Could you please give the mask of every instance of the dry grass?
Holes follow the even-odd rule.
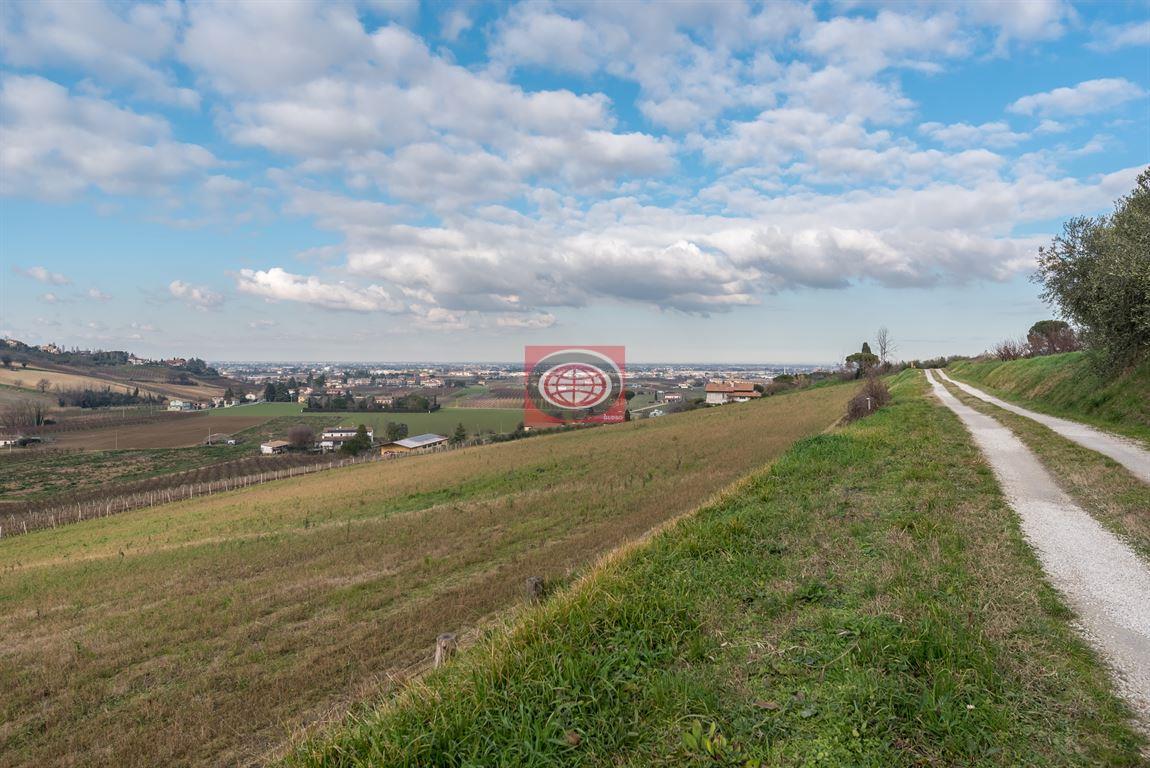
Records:
[[[223,388],[212,386],[195,386],[150,382],[135,382],[111,377],[107,378],[53,370],[48,370],[30,366],[26,369],[17,367],[10,369],[0,368],[0,384],[33,389],[40,380],[44,379],[48,381],[52,388],[67,389],[88,388],[102,389],[106,387],[118,392],[130,393],[138,387],[141,394],[147,394],[196,400],[202,400],[223,394]]]
[[[716,491],[777,456],[796,439],[834,422],[854,388],[834,387],[666,418],[337,471],[20,537],[0,546],[0,686],[7,694],[0,705],[0,765],[111,765],[240,764],[257,761],[303,725],[337,711],[339,704],[384,686],[390,674],[426,657],[435,634],[479,624],[518,600],[528,574],[561,582],[604,553],[708,499]]]
[[[56,445],[63,448],[95,450],[124,449],[151,449],[188,447],[202,444],[209,433],[221,433],[232,434],[268,422],[268,416],[217,416],[210,411],[206,413],[184,415],[179,418],[141,424],[132,424],[121,427],[103,427],[61,433],[52,435]]]

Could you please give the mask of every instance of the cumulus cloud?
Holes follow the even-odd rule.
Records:
[[[127,88],[145,98],[182,107],[198,107],[201,98],[194,89],[180,86],[163,61],[174,49],[178,25],[183,14],[183,5],[176,3],[127,3],[114,5],[97,2],[68,2],[64,0],[44,0],[43,2],[7,3],[0,7],[0,55],[6,63],[20,67],[44,66],[71,70],[85,77],[98,76],[106,83]]]
[[[168,123],[161,118],[139,114],[102,99],[71,94],[66,87],[41,77],[9,75],[0,80],[0,143],[4,148],[0,155],[0,194],[64,200],[92,187],[111,194],[140,194],[163,189],[167,184],[216,164],[214,156],[202,147],[173,140]]]
[[[25,276],[42,283],[53,285],[67,285],[72,282],[68,277],[61,273],[53,272],[42,266],[35,266],[24,268],[13,266],[13,272],[17,274]]]
[[[344,282],[336,283],[326,283],[314,276],[304,276],[290,273],[278,266],[267,270],[242,269],[237,278],[237,288],[242,292],[276,301],[289,301],[307,304],[327,309],[363,312],[380,311],[400,312],[406,308],[402,301],[397,300],[383,287],[376,285],[359,288]]]
[[[114,297],[96,288],[89,288],[84,294],[86,298],[97,301],[109,301]]]
[[[958,57],[968,53],[970,43],[960,30],[958,17],[954,13],[944,12],[924,17],[919,17],[883,9],[874,18],[838,17],[810,27],[802,42],[805,49],[827,60],[839,63],[862,74],[872,74],[894,65],[934,69],[933,59]]]
[[[1150,20],[1120,25],[1098,25],[1092,29],[1095,39],[1087,46],[1095,50],[1112,51],[1131,46],[1150,46]]]
[[[1146,97],[1146,91],[1136,84],[1123,78],[1105,78],[1085,81],[1071,87],[1061,87],[1045,92],[1023,96],[1008,106],[1008,111],[1018,114],[1048,117],[1067,116],[1076,116],[1105,111],[1130,101]]]
[[[196,286],[176,279],[169,284],[169,293],[174,297],[181,300],[190,307],[203,311],[217,308],[223,303],[224,297],[205,286]]]
[[[1007,123],[999,121],[975,125],[964,123],[945,124],[937,122],[929,122],[919,125],[919,132],[944,145],[952,147],[964,147],[983,146],[997,148],[1011,147],[1028,139],[1030,134],[1012,131]]]

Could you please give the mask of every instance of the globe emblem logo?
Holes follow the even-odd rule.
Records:
[[[556,407],[566,409],[582,409],[593,408],[609,398],[613,390],[610,376],[601,368],[585,362],[567,362],[555,366],[547,370],[539,377],[538,386],[539,393],[547,402]]]
[[[525,382],[524,421],[526,425],[547,427],[559,424],[594,423],[608,423],[625,420],[623,348],[610,346],[586,347],[544,346],[526,346],[525,351]]]

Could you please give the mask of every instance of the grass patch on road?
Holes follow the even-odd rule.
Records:
[[[1012,431],[1033,451],[1061,488],[1085,510],[1111,531],[1124,537],[1143,558],[1150,562],[1150,488],[1128,472],[1124,467],[1111,459],[1078,445],[1039,423],[980,400],[943,381],[943,385],[963,403],[998,420]]]
[[[301,746],[289,762],[295,766],[749,766],[762,765],[827,766],[1141,766],[1140,743],[1096,656],[1071,632],[1069,611],[1044,579],[985,463],[954,414],[928,400],[922,374],[908,371],[896,379],[893,406],[840,430],[801,441],[764,472],[644,545],[601,566],[586,579],[397,697],[357,711],[339,731]]]
[[[957,361],[945,370],[954,378],[976,386],[999,398],[1041,412],[1079,421],[1150,443],[1150,358],[1136,368],[1110,380],[1102,380],[1093,369],[1085,352],[1076,352],[1004,362],[995,360]]]
[[[796,440],[822,431],[842,413],[855,387],[846,385],[667,417],[335,470],[0,540],[0,766],[78,766],[235,765],[261,761],[300,728],[346,712],[351,703],[392,687],[393,675],[429,658],[436,634],[479,626],[522,599],[525,578],[536,574],[561,585],[600,555],[709,500],[716,492],[778,456]]]

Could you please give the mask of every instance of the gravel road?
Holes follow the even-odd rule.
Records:
[[[1106,658],[1116,673],[1117,690],[1135,709],[1143,729],[1150,734],[1150,570],[1124,542],[1104,528],[1069,498],[1025,445],[1006,426],[958,401],[933,375],[934,371],[925,371],[936,396],[962,420],[993,469],[1006,498],[1020,518],[1022,531],[1036,553],[1051,582],[1064,594],[1077,613],[1087,639]]]
[[[1066,438],[1084,447],[1102,454],[1121,464],[1142,481],[1150,484],[1150,452],[1133,441],[1113,435],[1077,422],[1035,412],[991,396],[972,386],[952,379],[941,371],[936,371],[941,377],[970,395],[1009,411],[1040,423]]]

